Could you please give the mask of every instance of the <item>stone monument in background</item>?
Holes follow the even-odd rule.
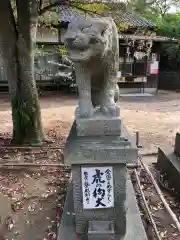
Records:
[[[119,43],[117,29],[114,21],[110,18],[92,18],[94,19],[80,20],[69,24],[68,29],[64,37],[69,53],[69,58],[75,63],[76,79],[79,95],[79,103],[75,113],[75,120],[67,140],[65,152],[65,163],[72,165],[72,185],[67,196],[64,217],[67,212],[73,211],[74,221],[74,225],[70,227],[70,220],[63,220],[62,225],[70,231],[71,227],[74,229],[72,235],[65,235],[65,231],[61,226],[59,240],[83,239],[88,240],[132,239],[132,232],[131,237],[127,237],[126,223],[128,206],[126,201],[127,191],[127,165],[136,166],[138,157],[136,145],[127,132],[121,120],[120,113],[120,109],[117,103],[119,94],[119,90],[117,84],[117,73],[119,69]],[[147,239],[138,236],[137,239],[141,240]],[[68,206],[68,201],[72,204]]]

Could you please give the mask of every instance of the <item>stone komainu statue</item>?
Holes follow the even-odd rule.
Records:
[[[100,107],[100,111],[107,116],[116,116],[116,106],[115,102],[118,100],[119,90],[117,83],[117,74],[119,67],[119,44],[117,28],[112,18],[104,18],[81,19],[70,23],[64,36],[64,40],[68,50],[69,58],[75,63],[76,82],[79,94],[79,100],[78,113],[81,118],[87,118],[92,117],[94,113],[94,109],[98,106]]]

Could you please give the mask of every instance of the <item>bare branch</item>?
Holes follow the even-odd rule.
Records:
[[[38,8],[40,12],[41,8],[42,10],[43,4],[43,0],[39,0]]]

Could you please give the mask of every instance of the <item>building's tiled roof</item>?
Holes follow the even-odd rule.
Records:
[[[72,7],[64,6],[59,6],[60,20],[62,22],[69,22],[76,21],[78,19],[85,19],[88,17],[84,14],[82,14],[77,11],[76,10],[71,8]]]
[[[116,22],[117,23],[127,24],[130,28],[155,28],[155,25],[149,21],[139,16],[129,13],[125,11],[120,11],[116,13],[113,13],[113,15],[111,15]],[[83,19],[87,18],[86,14],[85,13],[81,13],[76,10],[71,8],[72,7],[64,6],[60,6],[59,9],[60,17],[60,21],[63,22],[69,22],[74,21],[78,19]],[[89,14],[88,17],[90,17]]]
[[[135,15],[127,12],[122,12],[118,14],[113,17],[116,22],[126,24],[130,27],[135,28],[155,28],[155,25],[149,21],[145,19],[140,16]]]

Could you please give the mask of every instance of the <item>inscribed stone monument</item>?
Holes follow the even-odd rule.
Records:
[[[73,198],[76,234],[82,239],[95,239],[102,240],[117,239],[123,239],[126,233],[126,192],[127,164],[132,163],[137,164],[137,148],[127,134],[120,118],[120,112],[119,108],[116,104],[119,94],[117,83],[117,73],[119,69],[119,49],[118,34],[116,26],[114,22],[111,18],[95,18],[74,21],[69,24],[68,29],[64,37],[68,49],[69,57],[75,64],[76,79],[79,95],[79,104],[76,110],[76,118],[68,138],[64,155],[65,159],[65,163],[72,165]]]

